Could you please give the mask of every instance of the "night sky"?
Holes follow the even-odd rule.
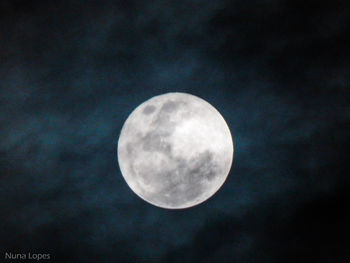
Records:
[[[350,256],[349,233],[350,163],[349,157],[350,87],[350,1],[285,0],[129,1],[46,1],[1,0],[0,8],[0,262],[6,253],[50,253],[52,262],[89,262],[146,263],[150,262],[253,263],[347,262]],[[233,166],[225,184],[211,199],[193,208],[181,210],[166,210],[148,204],[132,192],[123,179],[117,161],[117,142],[123,123],[134,108],[153,96],[175,91],[188,93],[201,97],[217,108],[226,120],[233,134],[235,149]]]

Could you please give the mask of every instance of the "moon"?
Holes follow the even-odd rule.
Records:
[[[234,150],[232,137],[228,126],[221,114],[210,104],[204,100],[191,94],[174,92],[153,97],[141,104],[129,115],[122,128],[118,142],[118,160],[120,169],[127,184],[140,198],[156,206],[171,209],[181,209],[195,206],[205,201],[217,192],[225,181],[231,168]]]

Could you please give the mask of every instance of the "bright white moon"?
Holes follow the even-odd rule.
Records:
[[[118,160],[122,174],[130,188],[140,197],[151,204],[164,208],[175,209],[186,208],[197,205],[212,196],[223,184],[226,179],[231,167],[233,158],[233,143],[230,131],[225,121],[221,115],[212,105],[200,98],[186,93],[167,93],[150,99],[141,104],[130,114],[122,128],[118,143]]]

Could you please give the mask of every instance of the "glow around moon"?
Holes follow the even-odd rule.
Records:
[[[177,209],[194,206],[208,199],[221,187],[226,179],[231,167],[233,158],[233,143],[230,131],[225,121],[221,115],[214,107],[204,100],[192,95],[184,93],[168,93],[150,99],[138,106],[127,119],[121,131],[118,143],[118,160],[122,174],[130,188],[140,197],[151,204],[164,208]]]

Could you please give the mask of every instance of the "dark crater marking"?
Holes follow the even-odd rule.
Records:
[[[147,105],[143,110],[142,112],[143,114],[148,115],[152,113],[156,110],[156,107],[153,105]]]

